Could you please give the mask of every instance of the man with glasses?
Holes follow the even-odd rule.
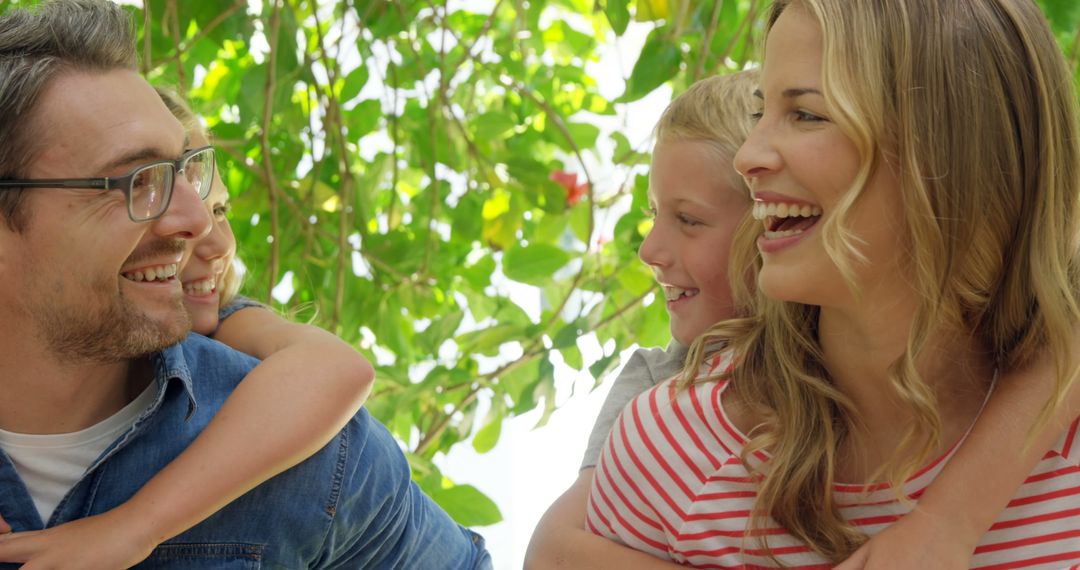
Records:
[[[104,0],[54,0],[29,13],[18,9],[0,17],[0,513],[15,532],[37,530],[105,512],[123,503],[197,436],[255,361],[198,335],[188,336],[189,325],[176,272],[187,244],[208,232],[211,221],[201,201],[208,194],[214,166],[213,148],[189,148],[182,127],[136,70],[134,40],[126,12]],[[154,568],[363,568],[448,569],[491,568],[481,541],[454,523],[410,481],[406,459],[389,433],[362,410],[325,449],[228,505],[211,518],[159,546],[146,561]]]

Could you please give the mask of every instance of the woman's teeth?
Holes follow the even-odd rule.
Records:
[[[141,269],[132,272],[122,273],[123,277],[129,280],[137,282],[150,281],[163,281],[172,278],[176,275],[178,268],[178,264],[169,264],[166,265]]]
[[[796,217],[810,217],[823,215],[820,207],[796,204],[755,202],[753,208],[753,215],[754,219],[763,220],[769,217],[781,218]]]
[[[695,297],[700,291],[696,289],[684,289],[672,286],[663,286],[666,301],[674,301],[684,297]]]
[[[204,279],[188,283],[184,283],[183,287],[185,294],[196,296],[204,296],[209,295],[215,291],[215,281],[211,279]]]
[[[802,233],[813,226],[822,214],[822,208],[803,204],[792,204],[772,202],[767,203],[759,201],[754,203],[752,215],[756,219],[764,222],[764,239],[776,239],[794,236]]]

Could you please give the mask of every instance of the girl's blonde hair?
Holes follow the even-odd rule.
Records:
[[[173,91],[162,87],[154,87],[158,94],[169,110],[180,122],[189,135],[197,135],[211,142],[213,138],[203,125],[200,119],[190,108],[183,98]],[[242,280],[242,276],[238,269],[235,257],[231,257],[227,262],[222,277],[222,285],[219,294],[219,306],[224,307],[233,301],[238,294]]]
[[[895,393],[916,416],[895,458],[881,470],[897,490],[938,445],[943,425],[933,390],[914,366],[932,334],[947,331],[970,335],[991,355],[1001,372],[1019,368],[1044,350],[1054,357],[1057,371],[1055,395],[1048,401],[1036,426],[1043,426],[1075,380],[1075,365],[1068,348],[1078,316],[1078,253],[1077,201],[1080,196],[1076,98],[1070,72],[1039,8],[1030,0],[891,0],[887,2],[840,0],[776,0],[768,17],[767,31],[789,5],[798,4],[820,25],[824,41],[823,86],[830,117],[854,143],[862,159],[859,174],[822,229],[826,250],[850,283],[862,258],[850,224],[853,209],[877,168],[892,168],[900,179],[910,278],[918,299],[904,354],[887,371]],[[843,519],[833,499],[837,448],[859,419],[849,400],[832,385],[817,337],[818,307],[775,301],[754,293],[735,303],[756,308],[755,315],[717,325],[696,342],[688,359],[687,377],[697,369],[710,345],[726,342],[738,356],[731,388],[767,421],[754,430],[743,457],[765,448],[772,454],[758,497],[751,532],[764,526],[769,516],[826,558],[838,562],[853,552],[866,538]],[[760,262],[755,249],[732,251],[733,268],[753,266]]]

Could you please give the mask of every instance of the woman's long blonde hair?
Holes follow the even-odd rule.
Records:
[[[1045,350],[1055,357],[1056,393],[1047,403],[1037,425],[1043,426],[1075,380],[1075,363],[1068,349],[1078,319],[1078,215],[1080,156],[1077,139],[1077,105],[1070,71],[1038,7],[1030,0],[892,0],[885,2],[842,0],[776,0],[768,17],[768,31],[787,7],[797,2],[822,28],[824,43],[823,86],[831,118],[856,145],[863,162],[851,189],[822,227],[826,251],[849,281],[861,259],[857,237],[849,231],[852,209],[877,168],[893,168],[900,179],[911,282],[919,296],[905,351],[887,372],[897,395],[916,417],[896,455],[881,471],[896,488],[923,463],[938,444],[943,426],[933,390],[914,365],[934,331],[956,331],[970,335],[992,356],[1001,372],[1017,369]],[[772,455],[762,482],[750,531],[764,527],[769,516],[826,558],[838,562],[853,552],[866,538],[842,518],[833,499],[837,448],[859,419],[849,400],[832,385],[817,336],[818,307],[775,301],[745,290],[735,303],[754,308],[754,315],[717,325],[695,343],[688,358],[687,377],[697,369],[709,347],[725,342],[738,356],[731,389],[766,420],[753,433],[744,455],[766,448]],[[731,252],[733,272],[759,263],[756,250],[745,248]]]

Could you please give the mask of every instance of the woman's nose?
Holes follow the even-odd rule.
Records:
[[[231,245],[220,222],[214,220],[210,232],[196,242],[193,254],[201,259],[209,261],[225,257],[230,251]]]
[[[752,179],[770,172],[774,172],[780,168],[781,158],[773,145],[771,127],[760,120],[752,129],[747,138],[736,153],[733,163],[737,172],[745,178],[748,182]]]

